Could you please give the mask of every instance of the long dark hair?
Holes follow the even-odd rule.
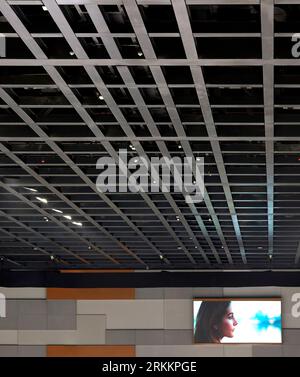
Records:
[[[231,303],[231,301],[203,301],[200,306],[197,316],[196,321],[194,338],[196,343],[216,343],[221,336],[219,329],[219,325],[227,310]]]

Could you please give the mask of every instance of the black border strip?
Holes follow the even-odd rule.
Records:
[[[270,286],[300,286],[300,272],[295,271],[287,272],[264,271],[260,272],[173,272],[166,271],[158,272],[99,273],[78,273],[42,272],[0,271],[0,286],[5,287],[51,287],[74,288],[111,287],[131,287],[135,288],[150,287],[237,287]]]

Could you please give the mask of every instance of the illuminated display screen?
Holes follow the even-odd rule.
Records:
[[[281,318],[281,299],[240,299],[234,298],[210,299],[198,298],[193,300],[194,343],[282,343]]]

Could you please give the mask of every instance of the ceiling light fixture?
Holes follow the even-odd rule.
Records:
[[[72,224],[79,226],[80,226],[84,225],[80,222],[77,222],[73,221]]]
[[[49,201],[45,198],[40,197],[36,197],[36,199],[43,203],[47,204],[48,202]]]
[[[70,51],[69,54],[69,55],[74,56],[75,55],[74,51]]]
[[[44,5],[43,4],[42,8],[44,11],[48,11],[47,7]]]
[[[69,215],[64,215],[63,217],[69,220],[72,220],[72,217]]]
[[[137,55],[141,57],[142,55],[143,57],[143,53],[140,51],[139,50],[137,54],[139,54]]]
[[[60,210],[59,210],[52,208],[52,211],[62,214],[63,212]]]
[[[37,192],[37,190],[29,187],[24,187],[24,189],[34,192]]]
[[[178,149],[182,149],[182,146],[180,145],[178,145]]]
[[[46,216],[44,217],[42,218],[47,222],[49,222],[49,220]]]
[[[161,255],[159,256],[162,261],[164,258],[164,257],[165,256]]]
[[[100,95],[97,97],[101,100],[104,100],[104,97],[101,95]]]
[[[54,255],[50,255],[50,259],[53,260],[55,260],[55,256]]]

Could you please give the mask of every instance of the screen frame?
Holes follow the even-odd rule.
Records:
[[[250,296],[252,297],[192,297],[192,320],[193,328],[192,326],[193,336],[193,345],[202,346],[200,345],[220,346],[224,346],[228,345],[232,346],[249,345],[282,345],[283,343],[282,314],[282,297],[277,296],[273,297],[256,297]],[[257,343],[253,342],[243,342],[239,343],[235,342],[217,343],[197,342],[196,343],[195,338],[194,315],[194,301],[280,301],[280,309],[281,313],[280,318],[281,338],[281,342],[274,343],[270,342],[261,342]]]

